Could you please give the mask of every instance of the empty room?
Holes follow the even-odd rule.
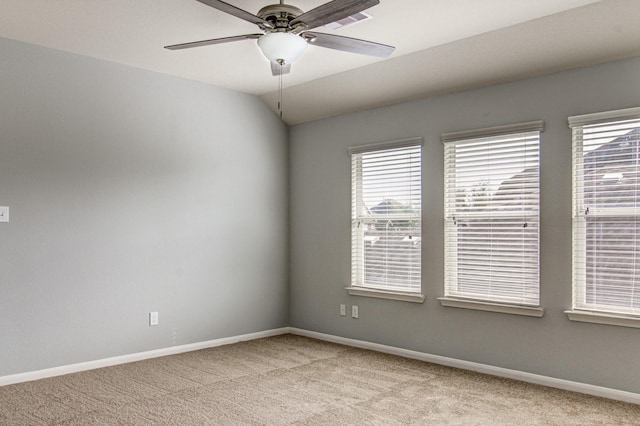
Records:
[[[0,425],[282,424],[635,425],[640,424],[640,1],[635,0],[223,0],[56,0],[3,0],[0,5]]]

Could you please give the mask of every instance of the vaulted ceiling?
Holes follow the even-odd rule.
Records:
[[[413,99],[505,82],[608,61],[640,55],[640,0],[381,0],[380,4],[366,11],[372,19],[337,29],[319,28],[324,32],[359,38],[396,46],[395,54],[383,59],[310,46],[283,79],[284,119],[290,125]],[[259,96],[275,111],[278,97],[279,79],[272,76],[268,61],[263,57],[254,40],[175,51],[163,49],[165,45],[257,32],[256,26],[193,0],[157,0],[143,1],[121,0],[2,0],[0,7],[0,36],[203,82]],[[253,14],[274,0],[224,0]],[[291,0],[286,2],[307,11],[329,0]]]

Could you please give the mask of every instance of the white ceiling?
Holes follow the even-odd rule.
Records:
[[[374,19],[336,30],[317,30],[394,45],[397,49],[390,58],[380,59],[310,46],[284,79],[284,119],[289,125],[417,98],[503,82],[616,59],[640,55],[640,0],[381,0],[381,4],[366,11]],[[1,0],[0,5],[0,36],[204,82],[259,96],[274,110],[277,102],[278,78],[271,75],[268,61],[263,57],[254,40],[176,51],[163,50],[164,45],[257,32],[254,25],[192,0]],[[231,4],[255,14],[263,6],[278,1],[268,0],[226,0]],[[288,0],[293,5],[307,11],[329,0]]]

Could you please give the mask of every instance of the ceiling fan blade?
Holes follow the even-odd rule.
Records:
[[[301,35],[314,37],[308,40],[309,44],[331,49],[385,58],[391,55],[394,51],[395,47],[369,41],[341,36],[329,34],[306,31]]]
[[[271,62],[271,68],[272,74],[273,76],[277,76],[286,74],[290,73],[291,69],[291,65],[290,63],[284,64],[282,65],[276,62]]]
[[[250,39],[257,39],[264,34],[248,34],[244,35],[228,37],[213,39],[198,41],[185,43],[166,46],[164,48],[171,50],[177,50],[198,47],[219,44]]]
[[[352,15],[370,8],[380,3],[380,0],[333,0],[307,12],[299,16],[291,21],[291,26],[301,23],[305,24],[307,29],[312,29],[330,23],[335,22]]]
[[[214,8],[249,22],[269,28],[273,28],[273,25],[269,22],[259,17],[237,7],[222,1],[218,0],[197,0],[200,2]]]

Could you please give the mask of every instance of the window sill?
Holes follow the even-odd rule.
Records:
[[[565,312],[571,321],[575,321],[607,325],[619,326],[636,328],[640,328],[640,317],[636,317],[620,315],[605,313],[585,311],[569,310]]]
[[[485,311],[518,315],[536,317],[541,318],[544,313],[544,309],[539,307],[534,307],[513,305],[485,302],[458,299],[452,298],[442,297],[438,299],[442,306]]]
[[[417,293],[396,291],[390,290],[385,290],[360,287],[346,287],[346,289],[351,296],[358,296],[378,298],[400,301],[419,303],[423,303],[425,299],[424,295]]]

